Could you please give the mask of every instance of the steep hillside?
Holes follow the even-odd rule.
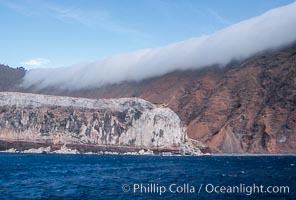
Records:
[[[224,67],[213,66],[200,70],[178,71],[159,77],[138,82],[125,82],[121,84],[105,86],[101,88],[75,91],[63,91],[53,88],[47,88],[40,91],[30,88],[22,91],[81,97],[98,98],[139,97],[154,103],[169,107],[178,114],[181,119],[188,127],[188,134],[191,139],[199,140],[210,146],[212,152],[241,153],[296,153],[296,57],[296,44],[276,51],[263,52],[243,61],[235,61]]]
[[[0,91],[13,91],[17,90],[17,87],[21,80],[24,76],[25,75],[25,71],[23,68],[19,68],[17,69],[9,67],[10,66],[0,64]]]

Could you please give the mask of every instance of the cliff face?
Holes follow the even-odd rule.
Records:
[[[212,152],[237,153],[296,153],[296,44],[276,51],[264,52],[242,61],[236,61],[222,68],[213,66],[201,70],[183,71],[174,72],[161,77],[154,78],[137,83],[128,82],[117,85],[111,85],[101,88],[89,90],[69,91],[63,94],[71,96],[84,96],[94,98],[111,98],[136,96],[155,103],[164,105],[176,112],[188,129],[188,137],[205,143],[211,147]],[[54,90],[49,88],[38,92],[58,94],[64,91]]]
[[[212,152],[237,153],[296,153],[296,43],[278,50],[261,53],[242,61],[235,61],[224,67],[213,66],[199,70],[177,71],[161,76],[139,82],[126,82],[94,89],[89,89],[73,91],[65,91],[54,88],[46,88],[38,91],[33,88],[19,89],[19,91],[69,96],[96,98],[109,98],[138,97],[156,104],[160,104],[173,110],[188,128],[188,137],[202,142],[208,145]]]
[[[169,109],[154,105],[144,100],[137,98],[133,98],[102,100],[94,100],[78,98],[48,96],[44,95],[13,93],[0,93],[0,140],[12,140],[32,142],[40,142],[52,144],[62,143],[71,144],[105,145],[139,147],[180,147],[185,141],[186,131],[179,118],[174,112]]]

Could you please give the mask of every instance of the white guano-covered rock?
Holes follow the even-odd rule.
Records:
[[[90,99],[31,94],[23,93],[0,92],[0,139],[9,140],[20,140],[36,142],[79,144],[101,145],[154,147],[171,146],[179,146],[185,142],[186,134],[186,130],[179,118],[173,111],[168,108],[157,106],[140,98],[103,99],[98,100]]]

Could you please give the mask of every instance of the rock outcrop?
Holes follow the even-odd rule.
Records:
[[[160,106],[156,106],[144,100],[137,98],[129,98],[102,100],[85,99],[81,98],[61,97],[42,95],[19,93],[2,92],[0,95],[0,140],[5,141],[18,141],[35,143],[78,145],[81,149],[81,145],[100,145],[108,150],[108,146],[118,147],[141,148],[158,150],[166,146],[166,152],[170,148],[179,148],[179,151],[186,141],[186,130],[179,118],[172,110]],[[2,150],[5,150],[2,144]]]
[[[85,96],[93,98],[113,98],[134,96],[171,108],[188,128],[188,137],[202,142],[208,145],[211,152],[230,153],[296,153],[296,63],[296,44],[280,49],[281,50],[263,52],[247,59],[242,61],[234,61],[225,67],[213,66],[199,70],[179,71],[137,83],[128,82],[116,85],[110,85],[102,88],[76,91],[61,91],[49,88],[38,92],[58,94],[63,93],[70,96]]]
[[[176,71],[165,75],[137,82],[124,82],[120,84],[108,85],[103,87],[80,90],[62,90],[58,88],[46,88],[38,91],[33,87],[24,89],[12,84],[10,88],[5,87],[5,91],[18,91],[78,97],[96,98],[109,98],[138,97],[153,103],[172,109],[180,118],[183,124],[188,127],[188,138],[209,145],[202,150],[205,152],[236,153],[296,153],[296,47],[295,43],[280,49],[263,52],[241,61],[234,61],[226,66],[212,66],[199,70]]]

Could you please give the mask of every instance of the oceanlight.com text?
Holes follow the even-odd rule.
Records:
[[[157,194],[161,196],[166,193],[187,194],[197,193],[199,194],[203,193],[212,194],[244,194],[248,196],[255,194],[288,194],[291,192],[289,186],[278,186],[274,185],[272,186],[268,186],[257,184],[251,184],[249,185],[241,183],[237,185],[217,185],[209,183],[207,184],[201,184],[195,185],[186,183],[182,184],[178,184],[174,183],[168,185],[164,185],[156,183],[150,183],[146,184],[140,183],[133,184],[122,184],[122,191],[126,193],[132,193],[137,194],[135,193],[148,194]]]

